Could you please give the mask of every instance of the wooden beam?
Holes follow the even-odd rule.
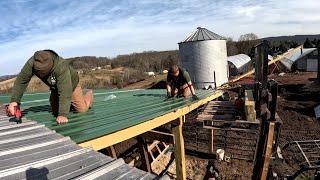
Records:
[[[173,134],[163,132],[153,130],[146,132],[138,136],[140,136],[150,140],[157,140],[163,142],[170,143],[168,144],[173,144]]]
[[[117,159],[117,157],[115,149],[113,145],[108,147],[107,146],[107,150],[109,154],[113,159]]]
[[[215,93],[208,97],[200,100],[192,104],[182,108],[175,111],[155,118],[133,126],[118,131],[113,133],[108,134],[104,136],[91,140],[78,144],[82,147],[85,147],[90,146],[95,150],[99,150],[126,140],[136,136],[144,133],[162,125],[172,121],[188,113],[211,100],[215,99],[223,95],[223,91],[216,91]]]
[[[182,128],[183,120],[182,116],[179,117],[180,125],[176,126],[172,128],[172,131],[174,135],[174,153],[176,164],[176,169],[177,179],[180,180],[186,180],[186,171],[185,156],[184,141],[182,132]]]
[[[219,115],[215,115],[203,114],[199,114],[198,118],[196,119],[199,120],[216,120],[214,119],[221,120],[232,120],[234,119],[232,115],[231,114]]]
[[[147,172],[151,173],[151,167],[149,159],[147,143],[144,138],[140,137],[137,138],[139,150],[141,155],[142,166],[142,170],[146,171]]]
[[[214,154],[214,144],[213,140],[214,136],[214,130],[212,129],[208,129],[209,133],[208,134],[209,144],[208,142],[209,148],[209,152],[210,154]],[[211,121],[210,123],[209,121],[209,125],[213,126],[213,122]]]
[[[264,164],[263,166],[261,180],[266,180],[269,166],[269,164],[271,156],[273,143],[274,130],[275,124],[274,122],[270,122],[269,124],[269,128],[268,135],[266,151],[265,156]]]

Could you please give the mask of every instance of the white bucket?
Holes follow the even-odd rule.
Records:
[[[221,161],[224,160],[224,155],[225,151],[222,149],[217,149],[216,154],[216,156],[217,160]]]

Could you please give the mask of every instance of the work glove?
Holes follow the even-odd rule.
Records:
[[[193,95],[192,97],[194,100],[198,100],[199,98],[198,99],[197,95]]]

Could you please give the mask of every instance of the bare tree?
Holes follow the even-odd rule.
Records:
[[[259,39],[257,35],[253,33],[247,33],[249,34],[240,35],[240,36],[238,40],[237,46],[239,51],[239,53],[250,54],[250,50],[254,45],[258,43],[258,39]]]
[[[239,51],[236,45],[236,41],[235,43],[231,37],[228,37],[226,38],[227,42],[227,54],[228,56],[232,56],[240,53],[239,52]]]

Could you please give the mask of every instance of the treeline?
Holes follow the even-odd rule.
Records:
[[[70,63],[71,66],[78,70],[82,70],[83,75],[89,75],[91,80],[82,84],[86,87],[84,88],[101,89],[109,89],[114,87],[121,88],[133,83],[141,81],[148,77],[144,72],[150,72],[161,73],[165,70],[169,69],[173,65],[181,65],[179,58],[179,50],[174,50],[172,51],[163,51],[159,52],[155,51],[147,51],[140,53],[134,53],[126,55],[119,55],[116,57],[111,59],[102,57],[88,56],[71,58],[67,59]],[[115,74],[110,76],[110,80],[105,79],[101,79],[96,78],[96,74],[100,76],[99,71],[91,71],[91,69],[95,68],[100,67],[103,69],[113,69],[121,67],[125,68],[124,72]]]
[[[11,79],[17,76],[18,75],[3,75],[5,76],[0,76],[0,82],[5,81],[9,79]]]
[[[88,56],[84,56],[82,57],[76,57],[67,59],[68,62],[69,60],[69,64],[76,69],[87,69],[97,67],[101,67],[112,64],[110,59],[105,57]]]
[[[123,67],[127,67],[146,72],[149,71],[157,72],[161,72],[166,69],[173,65],[180,65],[179,56],[179,52],[180,51],[177,50],[173,51],[163,51],[159,52],[155,51],[148,51],[140,53],[135,53],[127,55],[120,55],[115,58],[113,58],[111,62],[111,66],[112,68]]]
[[[254,57],[254,46],[256,45],[263,40],[266,40],[269,42],[269,51],[268,53],[272,56],[274,56],[282,54],[286,52],[291,48],[295,48],[301,45],[297,41],[293,40],[271,41],[267,40],[273,40],[275,38],[269,38],[259,39],[259,37],[253,33],[248,33],[250,34],[241,35],[238,40],[239,41],[235,41],[231,38],[227,38],[227,52],[228,56],[230,56],[240,54],[246,54],[252,58]],[[305,48],[313,48],[320,47],[320,39],[315,38],[312,41],[307,38],[306,38],[303,44],[304,49]]]
[[[111,65],[111,68],[126,67],[146,72],[148,71],[161,72],[166,69],[173,65],[180,65],[179,57],[179,53],[178,49],[173,51],[160,51],[162,52],[154,51],[148,51],[140,53],[134,53],[126,55],[119,55],[116,57],[111,59],[104,57],[87,56],[81,57],[76,57],[67,59],[70,63],[70,65],[76,69],[88,69],[98,67],[103,67],[107,65]]]

